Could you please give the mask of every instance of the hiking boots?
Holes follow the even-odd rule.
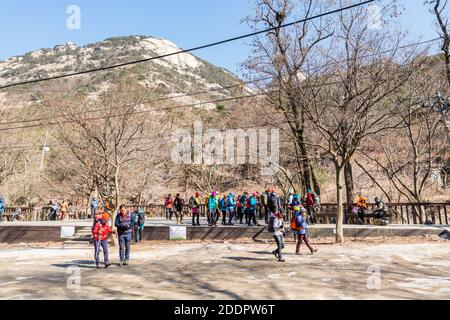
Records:
[[[274,254],[276,258],[279,259],[278,253],[276,250],[272,252],[273,256]]]

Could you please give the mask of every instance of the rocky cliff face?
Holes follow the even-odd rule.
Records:
[[[85,90],[93,93],[99,90],[103,90],[115,82],[122,81],[133,82],[145,88],[156,90],[163,95],[177,95],[181,93],[203,91],[211,89],[218,89],[218,91],[210,94],[208,98],[217,98],[230,96],[231,91],[222,88],[239,83],[238,79],[225,69],[214,66],[190,53],[184,53],[127,67],[31,85],[16,87],[0,92],[0,105],[13,107],[19,105],[21,100],[16,96],[24,96],[33,101],[39,100],[46,93],[76,90]],[[0,62],[0,85],[93,69],[162,55],[182,50],[170,40],[144,36],[113,37],[97,43],[79,47],[73,43],[57,46],[51,49],[43,49],[31,52],[21,56],[16,56]],[[191,102],[193,99],[181,99],[185,102]]]

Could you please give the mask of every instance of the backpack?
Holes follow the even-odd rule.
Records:
[[[275,231],[274,224],[275,220],[275,216],[271,215],[268,222],[267,231],[271,233],[274,233]]]
[[[226,203],[225,199],[221,198],[223,199],[220,199],[219,204],[220,209],[222,209],[226,208]]]
[[[298,225],[298,219],[296,215],[294,215],[294,216],[291,220],[291,230],[295,231],[299,231],[303,230],[303,229],[302,225]]]
[[[307,193],[306,198],[306,205],[309,206],[313,206],[315,202],[314,197],[312,193]]]
[[[195,198],[193,197],[192,196],[189,200],[189,208],[192,209],[194,207],[195,203]]]
[[[176,198],[174,203],[177,210],[181,211],[183,208],[184,204],[182,199],[180,198]]]
[[[227,205],[230,207],[234,206],[234,201],[233,196],[229,195],[227,197]]]
[[[271,194],[268,199],[268,206],[271,212],[274,212],[279,211],[279,205],[278,200],[279,200],[276,194]]]
[[[251,207],[256,207],[257,203],[257,201],[255,197],[253,196],[254,197],[250,197],[250,199],[249,203]]]
[[[265,206],[269,205],[268,204],[268,195],[265,193],[264,192],[261,196],[261,203]]]
[[[212,197],[210,197],[208,201],[208,206],[211,208],[216,208],[217,205],[216,198]]]
[[[143,211],[139,210],[137,214],[137,224],[140,226],[144,224],[145,222],[145,215]]]

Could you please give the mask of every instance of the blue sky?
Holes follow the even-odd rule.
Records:
[[[139,35],[149,35],[167,38],[183,48],[187,48],[242,34],[249,31],[246,25],[239,21],[251,12],[255,0],[130,0],[126,1],[112,0],[69,0],[1,0],[0,8],[0,60],[41,48],[46,48],[71,41],[79,45],[96,42],[112,36]],[[410,31],[412,40],[421,36],[425,39],[435,38],[437,34],[434,28],[432,17],[423,4],[423,0],[398,0],[405,10],[401,22],[402,27]],[[239,74],[239,65],[248,55],[249,49],[246,44],[247,40],[237,42],[196,52],[195,54],[210,62]],[[74,4],[81,8],[81,30],[68,30],[66,26],[68,15],[66,11],[68,6]]]

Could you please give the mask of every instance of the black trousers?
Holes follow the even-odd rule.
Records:
[[[225,209],[226,210],[221,210],[222,216],[222,224],[226,225],[224,224],[226,224],[227,210]]]
[[[243,207],[239,207],[238,210],[238,216],[240,223],[241,224],[242,224],[244,215],[245,215],[245,210],[247,209]]]
[[[317,221],[315,215],[314,208],[312,207],[307,207],[307,212],[311,220],[312,225],[313,224],[317,223]]]
[[[249,208],[248,211],[248,219],[247,224],[250,225],[253,223],[255,225],[257,225],[256,214],[256,209],[254,208]]]
[[[199,212],[195,213],[193,211],[192,216],[192,225],[196,225],[194,224],[200,225],[199,220],[200,215]]]
[[[384,210],[374,210],[373,213],[377,219],[383,219],[386,214],[386,211]]]

